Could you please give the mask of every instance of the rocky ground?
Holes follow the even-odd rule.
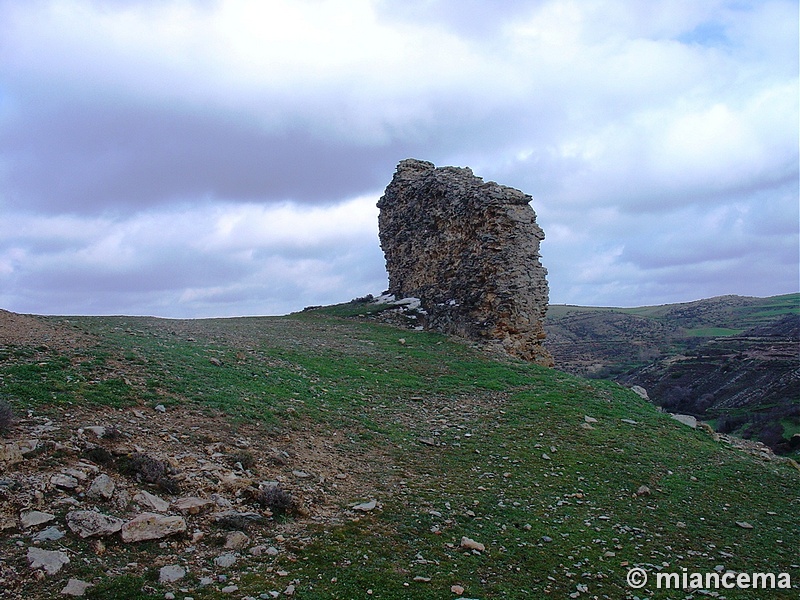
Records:
[[[0,537],[13,541],[12,550],[0,556],[0,583],[7,598],[25,598],[23,589],[35,582],[56,594],[82,595],[96,568],[113,575],[140,574],[153,565],[150,544],[159,546],[155,559],[162,581],[186,580],[187,588],[207,585],[232,592],[248,565],[259,564],[259,572],[270,572],[272,563],[294,561],[309,527],[352,519],[374,507],[375,483],[389,484],[380,455],[360,456],[341,447],[349,445],[338,433],[289,430],[276,437],[257,425],[241,426],[206,411],[171,406],[121,408],[73,406],[68,411],[16,414],[14,425],[0,440]],[[1,311],[0,336],[4,344],[73,349],[87,340],[87,335],[68,327],[57,327],[38,318]],[[292,593],[292,578],[285,569],[275,567],[275,595]],[[63,565],[85,562],[86,580],[62,576]]]
[[[0,531],[14,541],[18,551],[0,558],[0,584],[10,593],[9,598],[27,582],[46,579],[55,588],[65,589],[70,582],[59,578],[60,567],[70,561],[93,562],[112,574],[140,573],[151,564],[136,557],[137,545],[148,540],[158,542],[163,551],[156,560],[163,564],[162,577],[181,578],[176,574],[190,572],[199,575],[199,585],[235,586],[236,577],[226,577],[230,567],[242,560],[268,564],[280,555],[291,560],[303,544],[303,530],[315,524],[342,521],[369,509],[374,490],[369,482],[386,481],[373,472],[380,468],[380,457],[351,456],[337,448],[340,440],[294,431],[271,440],[255,427],[235,429],[219,419],[188,410],[94,409],[76,408],[59,416],[29,413],[23,416],[3,442],[0,460]],[[74,539],[64,552],[46,550],[52,543],[65,537]],[[275,592],[289,589],[288,581]]]
[[[94,563],[110,574],[140,573],[151,564],[137,557],[137,545],[149,540],[161,546],[162,577],[180,579],[187,571],[199,576],[199,585],[214,585],[221,589],[235,586],[237,577],[226,577],[230,567],[243,560],[269,565],[278,555],[290,561],[303,545],[303,531],[316,523],[329,523],[355,517],[359,510],[369,510],[374,490],[369,483],[383,479],[370,472],[379,469],[380,457],[349,456],[337,448],[340,440],[294,431],[271,440],[255,427],[234,429],[220,419],[183,409],[75,409],[60,415],[25,414],[3,441],[0,459],[0,531],[14,541],[17,551],[0,558],[0,583],[13,598],[26,582],[46,580],[51,588],[67,589],[71,582],[58,576],[62,566],[71,561]],[[65,550],[47,550],[55,541],[70,537],[74,543],[57,545]],[[274,591],[290,589],[290,579]]]
[[[63,403],[16,414],[16,423],[0,437],[0,581],[6,598],[39,598],[92,595],[107,581],[123,581],[126,575],[148,578],[168,598],[259,598],[301,596],[315,585],[323,598],[325,587],[358,580],[358,570],[371,568],[387,535],[399,556],[408,544],[408,563],[394,557],[388,563],[408,585],[445,585],[445,594],[462,595],[472,571],[454,572],[456,562],[503,557],[509,547],[562,556],[557,567],[537,575],[546,590],[565,577],[575,598],[611,579],[611,563],[664,558],[660,532],[643,542],[642,523],[629,515],[613,516],[616,504],[584,497],[593,456],[581,454],[575,482],[567,484],[572,472],[557,466],[571,454],[568,437],[596,433],[615,436],[604,391],[592,410],[582,402],[568,421],[542,413],[512,426],[503,389],[457,395],[416,391],[402,403],[380,396],[369,399],[372,419],[402,424],[402,458],[373,433],[369,444],[356,440],[358,424],[337,429],[320,422],[286,419],[279,428],[242,422],[197,403],[140,404],[122,407]],[[129,336],[190,339],[207,365],[217,358],[205,341],[216,337],[241,353],[244,364],[255,364],[261,350],[253,340],[252,323],[143,320],[131,321]],[[0,312],[0,347],[35,347],[43,360],[51,349],[78,350],[97,341],[67,320],[55,320]],[[351,352],[375,353],[373,342],[347,324],[313,321],[259,322],[259,335],[282,336],[282,344],[308,352],[328,345]],[[600,541],[600,527],[614,525],[586,584],[589,558],[575,574],[573,555],[588,552],[576,532],[560,532],[574,510],[584,511],[595,527],[590,537]],[[615,492],[621,507],[664,494],[659,479],[636,476],[631,488]],[[153,366],[109,356],[106,368],[139,387]],[[417,328],[414,311],[386,310],[365,318]],[[323,577],[303,567],[312,549],[318,556],[320,539],[333,570]],[[403,361],[400,349],[414,349],[413,331],[392,331],[392,360]],[[466,459],[471,476],[438,468],[448,452]],[[471,446],[507,421],[500,446]],[[745,517],[725,517],[744,532],[753,522],[759,535],[768,530],[747,512]],[[744,447],[764,465],[779,462],[764,446]],[[623,453],[637,441],[625,437],[612,442],[609,453]],[[346,527],[366,527],[365,536],[337,538]],[[398,535],[392,515],[417,523]],[[701,485],[706,476],[696,467],[688,485]],[[623,556],[622,545],[629,534],[636,554]],[[720,545],[719,558],[731,559],[733,548]],[[644,427],[623,411],[625,427]],[[689,518],[675,512],[681,536]],[[482,578],[502,577],[498,566]],[[519,522],[504,511],[523,511]],[[432,547],[422,543],[426,535],[435,538]],[[540,481],[523,485],[522,481],[535,475]],[[566,485],[554,496],[554,481]],[[557,387],[560,396],[576,387]],[[600,418],[583,417],[585,409]]]

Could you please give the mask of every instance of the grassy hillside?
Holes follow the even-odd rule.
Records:
[[[567,305],[550,305],[545,323],[548,339],[546,343],[560,368],[569,372],[596,377],[611,377],[649,363],[653,360],[692,350],[710,339],[741,334],[747,330],[773,322],[787,315],[800,315],[800,294],[796,293],[764,298],[733,296],[724,296],[685,303],[628,308],[590,307]]]
[[[798,451],[797,441],[791,439],[800,426],[800,345],[797,324],[800,317],[800,293],[765,298],[726,296],[681,304],[623,309],[559,306],[551,307],[546,324],[549,338],[547,343],[559,368],[575,374],[616,379],[629,385],[641,385],[647,389],[653,402],[673,412],[688,413],[715,424],[720,431],[760,440],[778,452],[790,454]]]
[[[754,327],[786,314],[797,314],[800,303],[800,294],[794,293],[768,297],[749,297],[732,295],[722,296],[683,303],[636,307],[587,307],[571,305],[550,305],[547,316],[555,321],[575,312],[586,313],[601,313],[616,312],[650,318],[663,321],[668,321],[679,327],[690,328],[694,326],[709,326],[721,323],[735,326],[736,330],[741,331]]]
[[[689,591],[628,588],[625,577],[631,567],[642,567],[653,579],[657,570],[711,572],[718,566],[742,572],[790,572],[794,588],[761,596],[796,599],[800,585],[799,470],[787,461],[765,460],[715,441],[707,432],[686,428],[621,386],[496,357],[440,335],[399,329],[372,321],[368,304],[348,304],[281,317],[185,321],[127,317],[25,318],[27,335],[0,337],[0,397],[12,407],[19,420],[3,437],[5,444],[37,435],[46,442],[0,473],[0,567],[8,598],[55,598],[71,577],[95,584],[86,597],[115,598],[258,598],[291,591],[296,598],[693,598]],[[125,543],[116,536],[82,539],[63,526],[66,513],[78,507],[128,519],[136,510],[133,493],[141,488],[169,500],[189,496],[221,498],[242,514],[262,515],[261,521],[238,522],[250,543],[235,552],[224,548],[229,531],[210,511],[186,515],[188,532],[156,542]],[[52,484],[52,474],[76,466],[108,473],[121,489],[108,503]],[[126,450],[170,462],[175,490],[125,472]],[[30,508],[51,512],[66,535],[59,540],[32,541],[41,527],[23,528],[17,515]],[[56,574],[37,576],[25,560],[30,546],[66,552],[72,561]],[[258,493],[264,481],[276,481],[294,500],[291,510],[268,517]],[[188,574],[176,583],[158,582],[163,565],[182,565]],[[727,599],[760,597],[754,591],[723,590]],[[236,554],[236,564],[226,567],[214,560],[224,554]],[[107,428],[101,440],[85,432],[91,425]],[[483,551],[462,547],[462,537],[484,545]],[[260,545],[276,552],[249,552]]]

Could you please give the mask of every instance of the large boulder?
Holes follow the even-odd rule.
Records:
[[[476,177],[469,168],[445,167],[436,168],[432,163],[408,158],[401,162],[378,204],[380,238],[389,277],[389,292],[398,298],[415,297],[420,299],[428,328],[499,346],[509,354],[544,365],[552,366],[552,357],[542,345],[545,335],[542,323],[548,306],[548,287],[545,268],[540,263],[539,246],[544,236],[530,203],[531,197],[518,190]]]

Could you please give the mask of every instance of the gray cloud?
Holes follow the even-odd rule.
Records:
[[[608,0],[591,4],[544,0],[493,3],[456,0],[354,3],[285,1],[45,0],[21,3],[0,0],[0,283],[0,307],[49,313],[148,313],[175,317],[277,313],[381,291],[386,282],[374,206],[398,161],[409,156],[473,168],[476,174],[529,192],[547,237],[541,248],[554,302],[630,305],[676,301],[723,293],[772,294],[798,290],[798,7],[793,1],[676,3],[671,1]]]
[[[316,138],[311,131],[291,127],[279,132],[263,131],[233,116],[149,106],[73,103],[25,113],[0,135],[6,173],[3,182],[8,207],[90,213],[100,210],[135,209],[196,199],[330,202],[376,188],[403,152],[402,147],[378,147],[354,144],[345,140]]]

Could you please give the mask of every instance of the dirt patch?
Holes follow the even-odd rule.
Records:
[[[55,321],[51,318],[46,318],[30,315],[19,314],[0,309],[0,346],[20,346],[45,347],[60,350],[73,349],[85,346],[92,342],[92,336],[74,327],[67,321]]]
[[[368,455],[343,432],[302,426],[298,423],[278,434],[255,425],[232,425],[225,417],[183,407],[171,407],[164,412],[148,407],[111,408],[70,406],[64,411],[22,415],[8,436],[0,440],[4,452],[0,459],[0,537],[2,544],[0,574],[11,597],[29,597],[34,586],[47,585],[36,598],[58,593],[71,576],[58,574],[46,577],[25,562],[29,547],[64,550],[75,557],[89,555],[92,562],[102,561],[104,573],[141,575],[150,567],[178,563],[190,571],[216,577],[226,572],[213,561],[222,555],[234,553],[238,562],[258,562],[260,570],[297,560],[313,526],[327,526],[359,517],[353,506],[386,495],[394,479],[387,475],[388,456],[375,451]],[[187,533],[166,538],[156,547],[123,542],[117,534],[83,540],[69,528],[67,515],[75,511],[95,511],[126,521],[152,509],[142,504],[141,492],[155,495],[167,504],[164,514],[184,517]],[[258,492],[275,486],[293,498],[287,515],[275,514],[259,501]],[[113,492],[107,499],[90,491],[101,474],[113,481]],[[149,478],[148,465],[164,466],[164,473],[176,487],[162,486],[158,477]],[[41,525],[26,525],[24,518],[33,511],[55,516]],[[248,539],[242,547],[225,548],[233,531],[241,531]],[[196,509],[181,510],[180,500],[200,498]],[[63,534],[57,542],[40,538],[46,530]],[[140,457],[131,470],[130,457]]]

